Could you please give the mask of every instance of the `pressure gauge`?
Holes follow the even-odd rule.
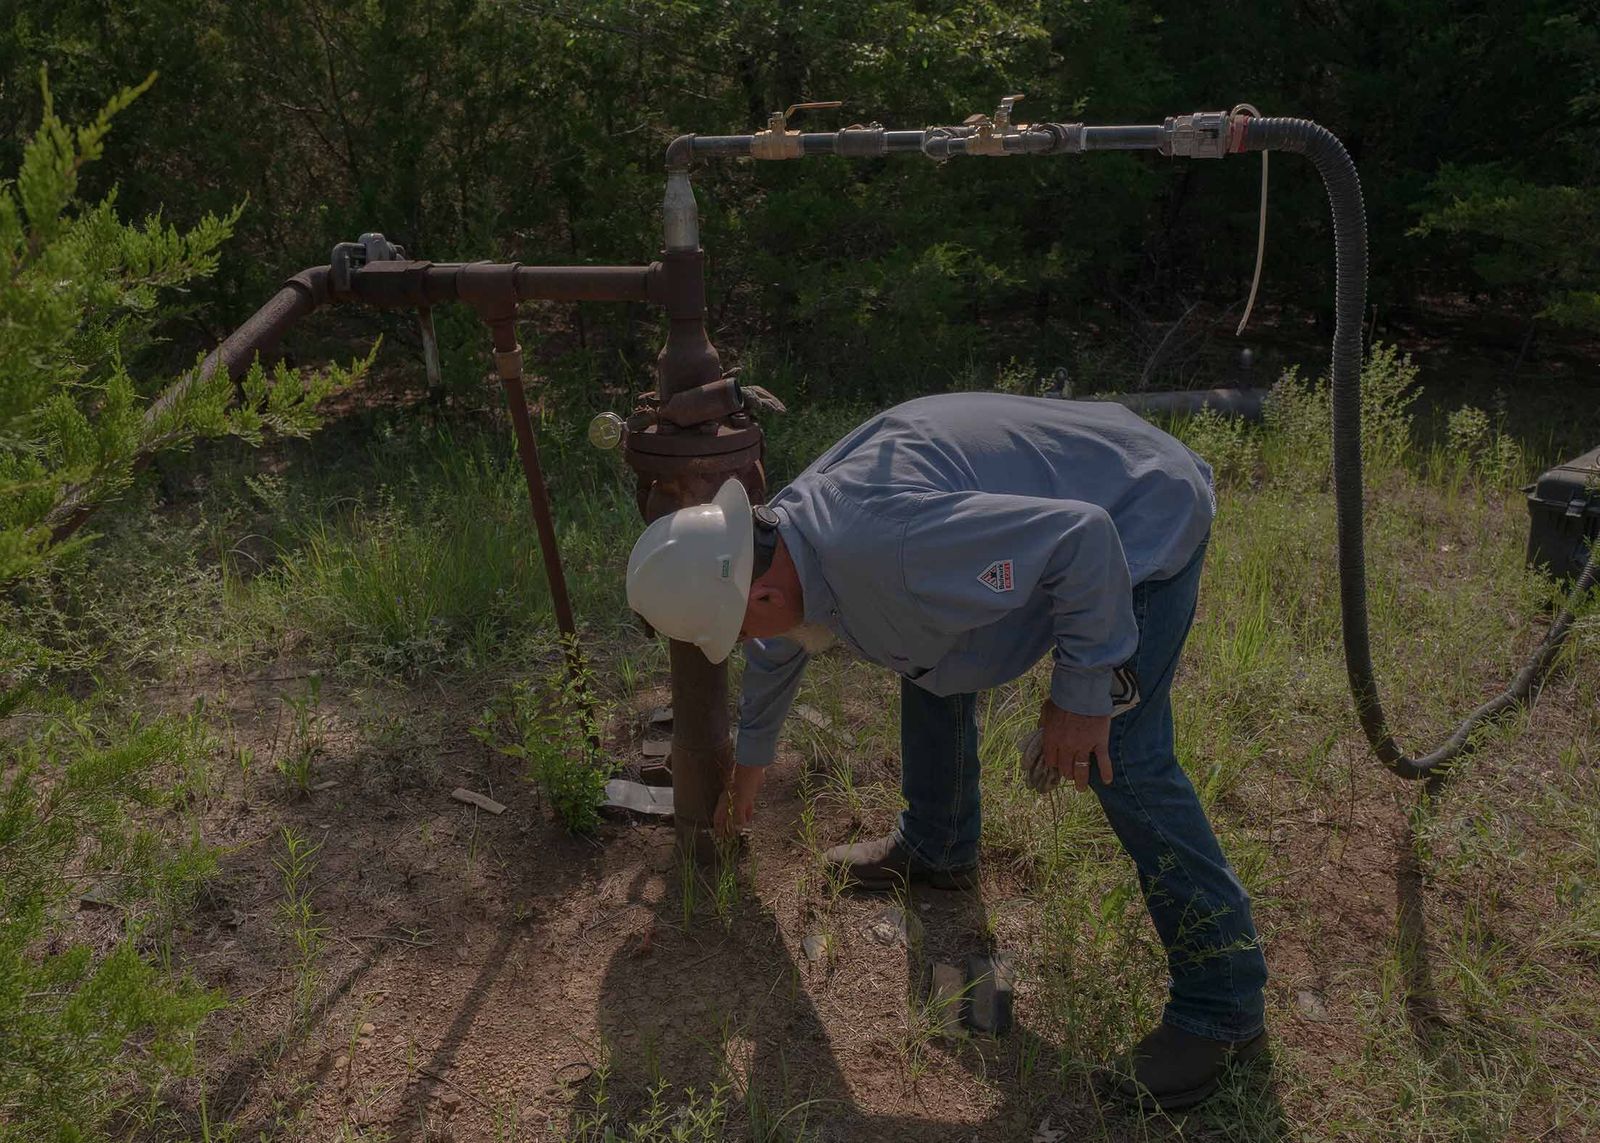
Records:
[[[624,420],[613,412],[603,412],[594,417],[589,424],[587,433],[589,442],[598,449],[607,450],[615,449],[621,443],[624,432]]]

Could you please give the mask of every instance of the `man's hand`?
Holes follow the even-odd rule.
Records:
[[[756,796],[764,780],[766,769],[761,767],[736,765],[729,785],[719,801],[714,814],[713,826],[717,835],[723,837],[733,837],[748,828],[753,817]]]
[[[1091,757],[1097,762],[1102,783],[1109,784],[1113,781],[1109,745],[1110,716],[1086,716],[1063,710],[1047,699],[1042,705],[1039,722],[1043,735],[1043,755],[1046,762],[1074,784],[1080,792],[1086,790],[1089,784]]]

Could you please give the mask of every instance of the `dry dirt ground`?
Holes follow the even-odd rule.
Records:
[[[204,1034],[209,1117],[233,1123],[238,1139],[506,1140],[555,1138],[598,1097],[636,1107],[656,1079],[706,1094],[719,1074],[813,1139],[1027,1141],[1046,1117],[1069,1138],[1225,1137],[1198,1124],[1142,1122],[1099,1104],[1087,1082],[1055,1080],[1052,1060],[1077,1054],[1070,1029],[1052,1025],[1029,970],[1044,956],[1039,910],[1004,862],[989,862],[980,893],[917,892],[909,903],[911,942],[883,941],[868,930],[892,901],[827,895],[801,836],[800,758],[787,749],[766,788],[736,889],[719,911],[711,883],[694,886],[690,917],[670,826],[611,822],[587,841],[563,834],[510,763],[467,734],[468,720],[439,694],[387,692],[377,699],[404,737],[372,732],[370,694],[325,692],[318,717],[316,780],[336,785],[293,799],[267,763],[280,750],[298,673],[282,665],[264,677],[210,679],[213,708],[255,760],[250,773],[235,765],[211,792],[205,832],[221,852],[221,869],[179,952],[198,977],[233,998]],[[1386,780],[1355,784],[1333,812],[1260,772],[1237,795],[1239,828],[1270,849],[1270,892],[1257,915],[1269,943],[1276,1059],[1242,1078],[1254,1138],[1304,1138],[1325,1084],[1363,1051],[1353,995],[1373,989],[1377,966],[1397,940],[1426,946],[1427,906],[1405,813],[1417,791]],[[955,961],[987,946],[1018,951],[1022,968],[1015,1030],[1003,1039],[946,1043],[930,1035],[917,1003],[923,957]],[[295,955],[280,911],[284,828],[318,844],[310,896],[325,928],[310,1018],[295,1020]],[[636,758],[640,716],[665,696],[646,690],[608,731],[612,751]],[[814,824],[823,845],[887,825],[824,806]],[[457,785],[489,794],[509,807],[500,817],[450,799]],[[863,759],[859,780],[896,785],[893,757]],[[825,930],[833,946],[820,960],[807,957],[804,938]],[[1544,701],[1559,708],[1565,686],[1557,681]],[[1423,1002],[1412,1019],[1437,1019]]]

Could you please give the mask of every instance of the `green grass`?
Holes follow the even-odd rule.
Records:
[[[1131,869],[1092,798],[1029,792],[1017,764],[1047,682],[1043,669],[984,697],[984,861],[1007,889],[987,923],[1019,940],[1030,1038],[1013,1049],[939,1048],[916,1011],[892,1037],[898,1074],[911,1091],[978,1052],[988,1093],[1084,1138],[1431,1140],[1594,1137],[1600,1130],[1600,1013],[1600,784],[1600,630],[1593,605],[1574,633],[1567,669],[1532,716],[1483,733],[1479,753],[1431,796],[1386,777],[1368,757],[1351,713],[1341,654],[1323,392],[1296,384],[1281,388],[1271,422],[1257,429],[1206,415],[1173,427],[1218,469],[1221,501],[1197,618],[1174,694],[1180,754],[1253,896],[1275,977],[1268,1000],[1279,1043],[1266,1078],[1245,1076],[1189,1120],[1132,1124],[1093,1107],[1087,1074],[1158,1018],[1165,972]],[[57,867],[120,870],[145,940],[126,951],[75,953],[72,982],[48,986],[64,1002],[100,974],[149,1001],[143,1013],[175,1051],[139,1054],[107,1037],[33,1075],[25,1098],[0,1085],[0,1108],[39,1138],[74,1107],[120,1110],[132,1125],[172,1121],[161,1094],[192,1066],[184,1050],[219,998],[190,988],[166,938],[192,909],[208,869],[193,816],[235,786],[290,809],[352,748],[376,769],[339,778],[366,793],[437,782],[448,704],[487,714],[485,740],[521,751],[545,812],[587,829],[595,795],[582,726],[560,712],[561,657],[520,475],[502,425],[464,421],[440,428],[380,413],[261,463],[223,448],[167,481],[197,490],[162,508],[137,498],[79,565],[25,587],[5,605],[43,652],[35,678],[97,696],[88,706],[53,700],[5,719],[5,792],[32,814],[84,766],[137,757],[139,781],[94,788],[107,817],[68,818]],[[1368,534],[1374,650],[1381,687],[1403,745],[1424,749],[1521,663],[1555,590],[1521,567],[1526,515],[1516,485],[1548,457],[1505,436],[1492,417],[1456,416],[1436,444],[1418,441],[1403,397],[1404,361],[1380,354],[1371,373]],[[810,670],[801,699],[829,717],[833,730],[792,721],[785,738],[801,769],[792,845],[775,864],[805,929],[834,943],[818,972],[835,968],[853,905],[817,868],[825,846],[886,827],[898,807],[896,680],[873,667],[826,655]],[[584,451],[571,424],[542,426],[563,547],[601,709],[625,708],[666,675],[661,646],[642,642],[622,608],[621,573],[636,526],[631,484],[614,457]],[[802,1082],[769,1091],[743,1079],[720,1044],[706,1044],[717,1085],[690,1090],[601,1072],[563,1128],[572,1140],[824,1139],[838,1109],[815,1103]],[[291,663],[274,753],[240,745],[219,684],[186,724],[130,716],[212,670],[261,674]],[[282,983],[300,1017],[318,1003],[324,936],[311,885],[316,852],[299,831],[283,833],[276,900],[285,948]],[[706,942],[736,940],[764,905],[748,875],[677,879],[660,921]],[[823,406],[776,422],[767,461],[777,485],[865,411]],[[49,880],[28,938],[6,946],[24,981],[53,970],[36,934],[63,929],[69,883]],[[1356,868],[1372,901],[1332,896],[1322,867]],[[1331,1048],[1301,1009],[1300,990],[1326,998]],[[519,1139],[534,1129],[519,1108],[496,1109],[498,1136]],[[330,746],[334,710],[357,747]],[[1,873],[23,852],[0,836]],[[40,1043],[61,1048],[50,1026],[29,1024]],[[212,1104],[203,1131],[230,1137]]]
[[[211,852],[196,842],[182,811],[165,827],[151,824],[141,811],[158,803],[208,745],[198,726],[172,719],[128,720],[97,705],[57,695],[27,703],[11,715],[0,743],[0,1103],[0,1141],[100,1139],[156,1120],[151,1094],[195,1069],[195,1032],[223,1000],[171,963],[173,929],[184,922],[214,864]],[[77,919],[84,895],[119,921],[109,938],[84,927]]]

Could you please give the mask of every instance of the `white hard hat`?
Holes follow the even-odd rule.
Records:
[[[754,563],[752,510],[746,489],[736,478],[723,483],[712,503],[680,509],[652,522],[634,545],[629,561],[626,581],[628,605],[657,630],[671,638],[696,644],[712,663],[720,663],[729,656],[743,623]]]

